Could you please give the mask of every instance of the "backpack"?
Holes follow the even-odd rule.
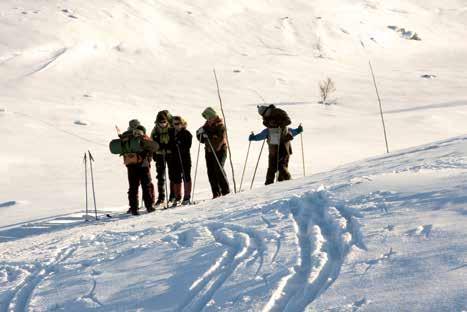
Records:
[[[121,138],[112,140],[109,144],[109,148],[111,153],[113,154],[122,155],[130,153],[140,153],[144,151],[144,150],[141,146],[141,137],[129,136],[122,136]]]

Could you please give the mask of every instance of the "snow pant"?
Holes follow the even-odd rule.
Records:
[[[190,200],[191,196],[191,190],[192,186],[191,177],[191,167],[192,167],[190,155],[180,154],[180,156],[176,150],[177,154],[173,156],[174,163],[172,167],[172,171],[171,188],[173,191],[174,195],[177,200],[181,199],[181,185],[183,181],[184,194],[183,199]]]
[[[279,145],[269,145],[269,156],[268,167],[265,184],[266,185],[274,183],[275,177],[277,171],[279,172],[278,177],[278,181],[290,180],[291,176],[288,169],[289,160],[290,156],[285,149],[287,147],[280,145],[279,153],[278,151]]]
[[[213,197],[214,198],[218,197],[222,195],[225,195],[230,193],[229,185],[224,174],[215,158],[214,153],[206,151],[205,155],[207,168],[208,178],[211,186]],[[216,152],[217,157],[223,169],[227,156],[227,151],[223,149]]]
[[[173,154],[156,154],[155,158],[157,175],[156,176],[157,180],[158,196],[158,200],[165,200],[165,196],[166,170],[167,169],[170,181],[174,180],[173,173]]]
[[[154,187],[151,177],[150,171],[150,167],[144,167],[140,165],[128,165],[127,167],[129,184],[128,197],[130,208],[133,211],[137,211],[139,207],[139,198],[138,193],[140,184],[141,184],[143,195],[143,199],[146,209],[152,208],[155,200]]]

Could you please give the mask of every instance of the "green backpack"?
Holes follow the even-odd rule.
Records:
[[[141,145],[141,138],[132,136],[131,137],[115,139],[110,142],[109,147],[111,153],[120,155],[132,153],[140,153],[144,151],[144,150]]]

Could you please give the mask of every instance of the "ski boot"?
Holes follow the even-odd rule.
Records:
[[[137,209],[128,208],[130,209],[127,211],[127,214],[130,214],[135,216],[139,215],[139,213]]]
[[[160,198],[155,202],[155,205],[154,203],[153,208],[156,208],[162,205],[163,205],[165,200]]]

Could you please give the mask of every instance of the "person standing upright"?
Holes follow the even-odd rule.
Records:
[[[174,171],[175,194],[176,200],[174,204],[178,204],[182,198],[181,196],[182,182],[183,181],[184,194],[182,203],[183,205],[190,204],[192,184],[191,175],[191,169],[192,165],[190,151],[192,144],[192,134],[187,129],[187,123],[181,116],[174,116],[173,118],[174,136],[175,148],[173,152],[175,153],[173,170]]]
[[[159,206],[165,201],[166,195],[166,171],[168,171],[170,177],[172,173],[173,154],[174,130],[171,125],[172,121],[172,115],[166,110],[158,112],[156,119],[155,125],[151,133],[151,139],[159,144],[159,149],[153,156],[154,160],[156,164],[158,196],[155,206]]]
[[[205,145],[205,154],[207,171],[213,198],[215,198],[226,195],[230,193],[230,189],[226,173],[224,169],[225,162],[227,158],[227,150],[226,129],[223,121],[212,107],[208,107],[203,111],[202,116],[206,119],[206,123],[202,127],[198,129],[196,133],[198,140]]]
[[[151,177],[150,170],[150,166],[152,151],[144,150],[141,152],[129,152],[123,154],[124,164],[126,165],[128,174],[129,188],[128,192],[129,208],[128,213],[134,215],[138,215],[139,202],[138,193],[139,187],[141,183],[143,195],[143,200],[146,208],[149,213],[154,211],[153,205],[155,200],[154,187]],[[129,122],[129,129],[119,136],[122,142],[128,142],[130,146],[130,141],[135,139],[143,141],[151,139],[146,134],[146,129],[142,126],[138,120],[134,119]]]

